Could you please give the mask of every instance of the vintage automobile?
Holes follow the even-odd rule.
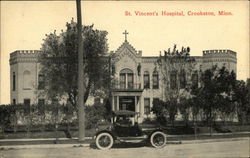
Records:
[[[158,125],[150,125],[138,124],[138,113],[136,113],[132,111],[124,110],[119,110],[121,111],[117,111],[113,112],[113,115],[111,119],[111,122],[102,122],[96,125],[96,132],[94,137],[97,148],[102,150],[111,148],[115,142],[139,142],[145,140],[150,143],[153,147],[157,148],[161,148],[165,146],[166,142],[166,135],[163,131],[161,127]]]

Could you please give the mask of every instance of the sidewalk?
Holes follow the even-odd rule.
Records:
[[[69,138],[59,138],[58,137],[57,142],[55,138],[49,138],[27,139],[1,139],[0,142],[0,150],[7,149],[11,150],[12,149],[17,149],[44,148],[59,148],[80,147],[90,147],[91,143],[94,143],[94,140],[92,140],[92,137],[85,137],[85,141],[81,142],[78,142],[77,138],[67,139]],[[250,132],[240,132],[236,133],[216,133],[211,137],[207,134],[198,135],[195,140],[195,135],[168,135],[168,143],[166,144],[186,144],[207,143],[212,142],[231,141],[235,141],[239,140],[246,139],[250,140],[249,136]]]

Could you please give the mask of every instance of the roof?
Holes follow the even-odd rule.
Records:
[[[116,116],[123,115],[133,115],[133,117],[136,113],[137,112],[126,110],[120,110],[118,111],[113,111],[114,115],[118,115]]]

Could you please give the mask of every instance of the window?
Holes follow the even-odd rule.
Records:
[[[133,89],[134,87],[133,72],[132,70],[125,68],[127,69],[124,69],[120,71],[120,88],[123,89]]]
[[[114,109],[113,110],[115,111],[119,109],[116,107],[118,107],[117,102],[117,96],[114,96]]]
[[[192,74],[192,85],[194,88],[198,88],[198,73],[196,72]]]
[[[133,75],[134,74],[131,73],[127,74],[128,82],[128,87],[129,89],[133,89]]]
[[[176,89],[177,87],[177,81],[176,83],[177,76],[175,71],[172,71],[170,75],[170,88],[172,89]]]
[[[44,90],[45,88],[45,79],[43,74],[39,74],[38,79],[38,90]]]
[[[144,113],[146,114],[150,114],[150,98],[144,98]]]
[[[186,87],[186,78],[185,71],[183,70],[181,70],[179,77],[180,84],[180,88],[182,88],[182,89]]]
[[[16,77],[15,72],[13,72],[12,85],[13,86],[12,89],[14,92],[16,88]]]
[[[144,88],[150,88],[150,76],[148,71],[145,71],[144,74]]]
[[[16,105],[16,99],[13,99],[12,102],[13,105]]]
[[[121,89],[125,89],[126,85],[126,81],[125,74],[120,74],[120,87]]]
[[[151,106],[157,106],[158,103],[159,105],[160,99],[158,98],[153,98],[153,104],[152,102],[153,105]]]
[[[153,89],[158,89],[159,87],[159,77],[158,72],[154,71],[153,76]]]

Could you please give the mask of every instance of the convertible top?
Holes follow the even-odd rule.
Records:
[[[137,113],[136,112],[127,110],[121,110],[117,111],[113,111],[113,114],[117,116],[125,115],[126,116],[133,116]]]

